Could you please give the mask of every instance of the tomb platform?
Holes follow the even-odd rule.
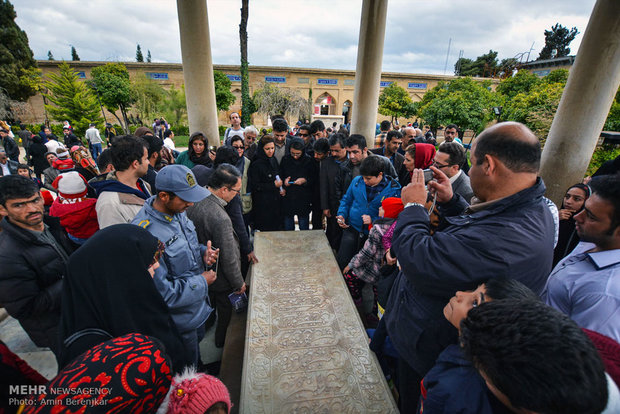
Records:
[[[285,232],[257,232],[254,241],[255,252],[260,262],[253,266],[251,279],[241,388],[240,413],[394,413],[398,411],[375,355],[368,347],[368,338],[324,233],[320,231],[289,231]]]

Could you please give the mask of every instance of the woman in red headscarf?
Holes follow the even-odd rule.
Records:
[[[436,151],[435,147],[430,144],[420,143],[416,143],[409,146],[405,151],[405,158],[403,163],[403,167],[399,173],[399,182],[403,188],[411,182],[412,173],[414,168],[426,169],[430,167],[433,163]]]

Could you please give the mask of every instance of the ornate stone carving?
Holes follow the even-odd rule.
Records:
[[[246,340],[240,409],[242,413],[390,413],[398,411],[374,354],[368,349],[368,339],[327,241],[322,231],[304,231],[300,232],[260,232],[255,235],[255,252],[262,261],[253,268]]]

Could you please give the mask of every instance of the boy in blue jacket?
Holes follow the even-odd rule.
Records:
[[[351,259],[363,244],[368,235],[369,227],[378,217],[378,211],[383,199],[390,197],[400,197],[401,185],[391,177],[386,177],[383,173],[385,165],[381,157],[369,156],[362,161],[360,168],[360,175],[353,179],[341,201],[336,218],[339,225],[343,230],[340,246],[338,253],[337,260],[341,270],[345,268]]]

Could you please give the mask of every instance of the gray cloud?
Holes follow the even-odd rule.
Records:
[[[464,51],[464,56],[472,59],[492,49],[499,52],[500,59],[514,56],[518,53],[528,51],[534,41],[531,58],[535,59],[544,44],[543,32],[557,22],[569,27],[576,26],[581,33],[571,45],[571,52],[576,53],[595,0],[567,0],[560,2],[549,0],[504,0],[500,2],[488,0],[389,0],[383,66],[384,71],[420,73],[443,73],[449,39],[452,39],[447,74],[451,74],[460,49]],[[167,0],[119,0],[80,2],[73,0],[16,0],[14,4],[18,17],[17,22],[27,34],[36,58],[46,59],[49,49],[57,59],[70,59],[70,44],[75,46],[82,60],[134,60],[137,42],[145,53],[150,49],[154,61],[181,62],[181,57],[176,2]],[[250,3],[249,31],[249,64],[320,68],[355,69],[361,10],[361,1],[325,0],[314,1],[292,0],[263,0]],[[240,1],[224,0],[208,0],[212,51],[215,64],[239,64],[239,39]]]

